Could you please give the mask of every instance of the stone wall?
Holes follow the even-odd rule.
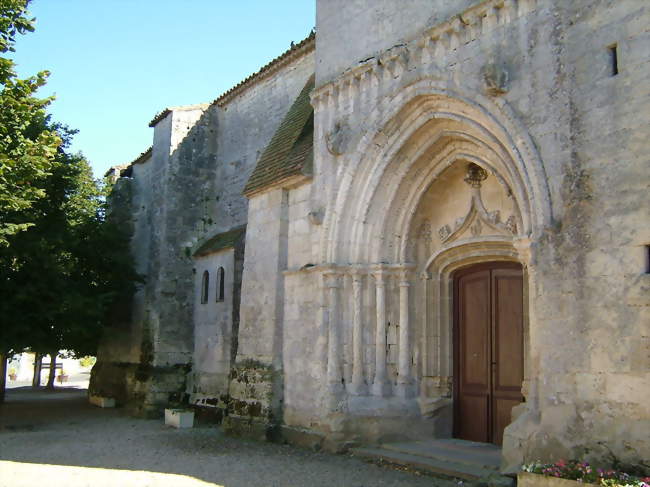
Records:
[[[650,236],[650,194],[648,190],[648,139],[644,135],[649,123],[647,78],[650,73],[650,53],[645,25],[650,19],[650,7],[644,2],[632,1],[616,2],[594,1],[588,5],[561,5],[549,10],[563,34],[554,36],[556,90],[548,94],[563,101],[537,119],[536,134],[552,182],[556,225],[541,246],[539,270],[544,276],[537,291],[540,326],[536,336],[540,351],[534,360],[539,364],[540,427],[526,448],[528,458],[539,452],[548,457],[578,454],[630,462],[650,458],[650,411],[645,391],[650,390],[650,301],[636,298],[648,290],[650,279],[644,263]],[[618,56],[618,74],[613,75],[610,49],[616,44]],[[553,121],[561,109],[561,126]]]
[[[213,235],[246,223],[248,206],[242,190],[261,152],[269,141],[279,123],[313,71],[313,51],[307,50],[290,58],[279,68],[259,76],[245,88],[215,104],[170,108],[154,119],[154,141],[151,161],[146,163],[146,174],[135,165],[131,180],[118,184],[133,187],[133,197],[122,197],[123,210],[131,214],[138,227],[131,241],[138,268],[145,276],[146,282],[135,298],[133,316],[123,335],[108,337],[99,358],[93,383],[97,391],[135,405],[143,411],[159,411],[167,403],[187,400],[187,374],[192,366],[194,350],[193,312],[195,295],[192,251],[196,244]]]
[[[526,461],[573,457],[638,464],[649,457],[650,313],[648,260],[650,201],[648,186],[650,54],[646,27],[650,19],[650,6],[639,0],[505,0],[441,2],[372,2],[318,1],[317,53],[304,55],[221,104],[173,110],[156,124],[152,161],[135,171],[134,182],[120,182],[126,206],[142,205],[147,219],[134,221],[134,251],[148,280],[136,298],[135,327],[114,341],[115,362],[99,359],[97,387],[115,383],[148,405],[160,405],[186,391],[185,377],[195,345],[191,323],[195,296],[189,248],[205,238],[247,222],[237,355],[228,380],[229,430],[274,439],[284,425],[285,436],[335,448],[350,441],[377,441],[451,435],[452,426],[452,288],[454,271],[472,264],[497,260],[521,263],[524,270],[524,404],[515,407],[503,443],[503,470],[510,471]],[[258,157],[315,67],[318,76],[312,97],[315,125],[313,180],[287,182],[252,196],[248,204],[240,193]],[[471,161],[488,175],[481,189],[485,207],[469,214],[478,188],[469,189],[462,173]],[[124,367],[126,380],[115,381],[111,368]]]
[[[241,273],[236,271],[236,265],[241,266],[243,261],[235,262],[235,248],[229,248],[195,259],[194,338],[194,352],[192,376],[188,388],[190,404],[205,407],[217,408],[223,410],[227,409],[228,399],[228,385],[231,367],[236,351],[239,316],[235,312],[235,291],[241,287]],[[224,299],[219,299],[220,286],[219,268],[224,270]],[[204,303],[203,301],[203,279],[206,272],[208,276],[208,292]]]
[[[480,3],[479,0],[408,0],[397,2],[390,0],[330,0],[317,2],[317,11],[316,16],[319,45],[317,52],[317,61],[316,78],[317,86],[335,79],[342,72],[355,67],[360,61],[376,55],[394,46],[406,43],[425,29],[448,19],[463,11],[472,4]]]
[[[510,259],[523,263],[527,275],[526,404],[513,412],[514,423],[505,431],[504,469],[514,468],[524,460],[582,457],[636,462],[649,457],[647,434],[650,416],[644,391],[649,388],[648,345],[647,255],[649,215],[647,113],[648,46],[643,27],[650,17],[649,7],[640,1],[574,3],[524,0],[507,2],[483,1],[445,23],[433,25],[396,47],[377,54],[381,44],[368,42],[374,29],[342,28],[341,44],[360,48],[336,51],[347,61],[326,62],[336,42],[327,36],[363,15],[391,18],[391,6],[356,16],[340,16],[330,2],[319,2],[317,59],[320,76],[312,99],[315,110],[315,174],[306,208],[324,213],[322,226],[311,226],[312,252],[306,249],[304,236],[299,243],[289,242],[292,274],[285,280],[285,420],[293,426],[333,432],[343,417],[354,423],[354,396],[339,387],[351,379],[349,334],[355,323],[355,303],[348,304],[355,267],[371,274],[374,265],[410,263],[407,236],[417,206],[409,198],[426,173],[428,163],[446,144],[444,137],[477,140],[485,146],[464,154],[465,160],[482,159],[494,177],[503,179],[522,215],[508,249],[488,242],[467,254],[475,262],[487,259]],[[294,364],[313,362],[326,335],[331,353],[333,338],[341,351],[338,380],[321,380],[324,397],[316,406],[323,407],[335,397],[334,409],[344,415],[314,414],[314,388],[289,385]],[[442,301],[410,301],[421,292],[411,284],[407,317],[412,320],[448,320],[438,306],[450,298],[438,288]],[[386,286],[389,378],[391,345],[401,347],[390,327],[403,319],[399,286]],[[307,263],[333,267],[339,281],[334,311],[327,286],[313,269],[299,269]],[[431,390],[449,394],[448,377],[432,377]],[[424,14],[421,9],[400,5],[404,19]],[[617,45],[618,73],[613,73],[611,48]],[[457,152],[471,149],[464,141],[446,147]],[[358,308],[365,321],[373,319],[364,303]],[[310,365],[307,376],[330,374]],[[443,351],[435,348],[428,360],[435,362]],[[387,404],[376,398],[373,415]],[[498,166],[503,158],[511,160],[509,168]],[[316,314],[318,300],[326,310]],[[320,316],[330,321],[325,331]],[[428,145],[439,139],[439,149]],[[513,211],[509,202],[502,212]],[[295,190],[300,200],[304,188]],[[409,174],[410,166],[422,168]]]
[[[151,342],[146,324],[146,311],[145,307],[148,286],[144,283],[138,285],[130,307],[130,315],[126,321],[114,323],[109,332],[105,334],[98,352],[98,360],[93,368],[90,385],[91,394],[113,397],[121,404],[127,405],[137,411],[145,400],[143,393],[145,388],[138,378],[144,378],[140,364],[148,364],[151,360]],[[118,218],[121,224],[131,229],[131,245],[136,273],[146,277],[148,271],[151,234],[152,233],[151,180],[152,161],[150,157],[141,163],[132,166],[132,178],[125,177],[117,179],[109,200],[110,209],[109,218]]]
[[[242,301],[237,360],[231,380],[231,396],[234,406],[231,411],[230,428],[243,432],[247,430],[258,437],[264,429],[272,430],[281,421],[283,397],[282,366],[284,295],[282,270],[286,269],[287,255],[287,191],[281,188],[257,195],[249,201],[249,218],[246,237],[246,250],[242,289]],[[255,386],[248,386],[250,376],[255,378]]]

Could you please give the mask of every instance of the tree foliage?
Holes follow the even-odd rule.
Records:
[[[93,179],[90,167],[84,156],[67,154],[66,150],[73,132],[59,125],[50,125],[50,129],[60,134],[63,142],[57,154],[50,175],[43,181],[44,196],[14,218],[19,222],[28,221],[33,224],[24,231],[8,237],[8,245],[0,250],[0,294],[11,297],[0,304],[0,318],[11,317],[10,321],[2,325],[2,330],[13,331],[11,336],[3,337],[0,331],[0,348],[18,350],[26,346],[37,352],[49,353],[63,349],[69,350],[80,356],[95,354],[97,345],[115,302],[129,299],[137,276],[133,270],[128,245],[128,238],[116,224],[105,220],[103,186]]]
[[[77,356],[94,355],[103,330],[109,323],[116,303],[129,301],[138,277],[133,270],[127,236],[118,225],[105,219],[105,187],[93,178],[90,166],[82,154],[71,154],[69,147],[75,131],[51,121],[45,110],[50,99],[40,100],[31,95],[45,82],[47,72],[25,80],[17,80],[10,60],[0,56],[0,81],[2,85],[0,96],[0,297],[0,356],[18,352],[28,348],[37,353],[52,354],[64,349]],[[33,20],[26,15],[27,0],[0,0],[0,55],[11,51],[16,35],[33,30]]]
[[[16,36],[34,30],[33,24],[34,20],[29,18],[27,10],[28,0],[0,0],[0,201],[0,246],[7,246],[7,237],[30,227],[34,223],[29,221],[17,221],[12,218],[16,213],[26,209],[45,194],[40,183],[49,173],[59,145],[61,141],[55,131],[49,130],[45,123],[46,115],[45,109],[52,101],[52,97],[42,99],[34,96],[37,90],[45,84],[49,73],[44,71],[26,79],[19,79],[15,71],[15,64],[6,55],[13,52]]]

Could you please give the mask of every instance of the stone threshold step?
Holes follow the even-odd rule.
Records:
[[[382,448],[355,448],[350,451],[355,456],[370,460],[380,460],[398,465],[406,466],[420,470],[451,477],[460,478],[466,480],[475,480],[495,474],[495,470],[466,464],[441,460],[389,450]]]
[[[500,450],[490,451],[478,451],[464,448],[450,447],[446,444],[441,444],[438,442],[409,442],[407,443],[390,443],[382,444],[380,448],[410,455],[420,456],[431,459],[447,462],[457,463],[469,465],[491,470],[498,471],[500,467]]]

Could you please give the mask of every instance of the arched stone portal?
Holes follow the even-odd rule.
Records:
[[[552,220],[544,170],[529,140],[505,104],[478,97],[478,102],[457,92],[442,91],[432,80],[421,80],[380,103],[359,133],[363,133],[355,156],[340,168],[338,189],[332,196],[324,220],[325,250],[324,261],[331,263],[325,272],[327,319],[329,323],[328,386],[331,410],[357,417],[354,428],[359,428],[358,416],[374,417],[394,426],[419,419],[419,433],[446,437],[452,434],[453,318],[453,272],[460,268],[482,262],[510,261],[521,264],[524,274],[524,343],[528,344],[530,316],[527,290],[531,283],[531,243]],[[381,437],[381,426],[373,425],[377,437]],[[529,377],[529,360],[526,354],[525,373]],[[523,391],[531,389],[524,380]]]

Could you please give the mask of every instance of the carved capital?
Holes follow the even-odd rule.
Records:
[[[377,269],[372,272],[372,274],[375,280],[375,283],[376,287],[384,287],[385,285],[386,278],[389,273],[386,269]]]
[[[358,285],[362,284],[363,278],[366,273],[363,269],[357,268],[352,268],[350,271],[350,276],[351,274],[353,284]]]
[[[339,288],[341,285],[341,272],[334,269],[329,269],[323,273],[325,287],[330,288]]]
[[[519,238],[514,240],[513,244],[515,248],[519,255],[521,262],[528,268],[531,260],[531,247],[532,241],[528,238]]]

